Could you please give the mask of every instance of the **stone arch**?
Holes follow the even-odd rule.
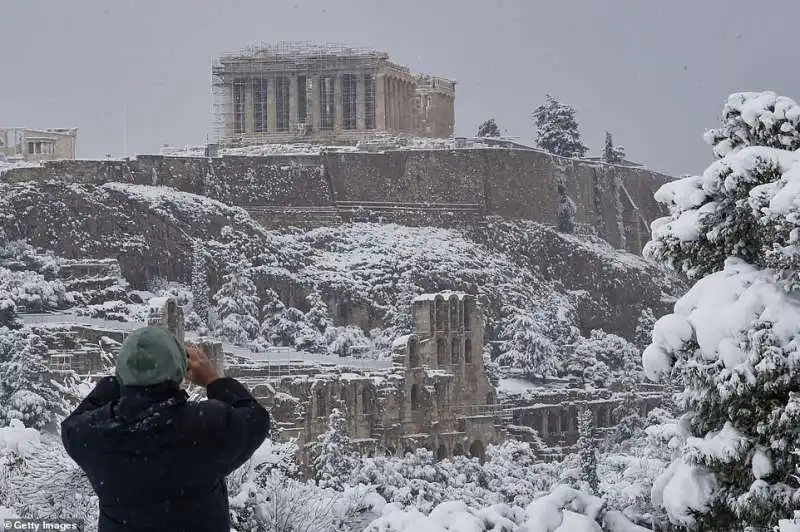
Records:
[[[445,445],[441,444],[437,449],[436,454],[436,458],[438,462],[447,458],[447,449]]]
[[[472,363],[472,342],[470,338],[467,338],[464,343],[464,363]]]
[[[449,362],[447,359],[447,346],[445,340],[440,337],[436,339],[437,358],[437,362],[438,366],[446,366]]]
[[[462,313],[462,318],[464,330],[467,331],[471,330],[471,321],[472,315],[474,308],[474,299],[470,296],[465,296],[463,300]]]
[[[605,423],[606,408],[603,404],[597,407],[595,415],[595,427],[599,428],[605,426],[604,421]]]
[[[451,339],[451,362],[454,364],[461,362],[461,343],[459,338],[455,337]]]
[[[450,296],[448,303],[449,309],[449,330],[453,331],[457,331],[460,325],[459,306],[459,300],[458,296],[454,294]]]
[[[317,417],[325,417],[327,414],[327,391],[323,388],[317,392],[317,396],[316,413]]]
[[[367,386],[363,386],[361,390],[361,404],[362,402],[361,408],[362,414],[367,414],[370,410],[371,400],[371,396],[369,388]]]
[[[547,416],[547,428],[548,433],[553,434],[551,433],[556,433],[560,430],[558,416],[554,409],[549,409]]]
[[[446,330],[448,324],[447,307],[446,301],[444,299],[440,294],[434,297],[435,313],[435,331],[442,331]]]
[[[453,452],[453,456],[461,456],[465,455],[463,446],[461,443],[457,443],[454,445]]]
[[[420,361],[418,345],[416,338],[412,336],[409,340],[407,346],[407,350],[409,362],[409,368],[413,368],[420,367]]]
[[[420,397],[421,393],[417,384],[413,384],[411,388],[410,397],[411,395],[411,407],[412,411],[420,410],[421,402]]]
[[[469,451],[470,456],[477,458],[482,462],[484,461],[485,457],[485,449],[484,445],[480,439],[476,439],[470,446]]]

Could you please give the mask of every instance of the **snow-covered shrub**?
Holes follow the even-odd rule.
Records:
[[[80,307],[75,310],[76,315],[87,316],[92,318],[121,321],[129,321],[131,308],[127,303],[117,300],[106,302],[101,304],[89,305],[85,307]]]
[[[604,387],[626,376],[638,381],[643,380],[643,375],[639,365],[640,359],[639,351],[635,346],[619,336],[600,330],[592,330],[588,338],[579,337],[573,350],[564,357],[567,366],[562,369],[562,375],[576,376],[584,382],[590,383],[599,387]]]
[[[0,247],[0,264],[4,264],[11,269],[32,271],[43,276],[48,280],[56,279],[60,267],[57,259],[52,252],[38,249],[32,246],[28,242],[21,240],[17,240]]]
[[[65,452],[58,436],[54,434],[41,434],[33,428],[26,428],[19,420],[12,420],[10,425],[0,428],[0,506],[12,507],[21,518],[82,519],[89,530],[95,530],[98,517],[97,499],[85,475]]]
[[[775,147],[795,148],[797,105],[768,93],[731,96],[725,109],[723,133],[742,140],[728,145],[720,133],[712,135],[719,158],[701,175],[665,184],[655,195],[658,200],[669,205],[671,216],[653,223],[653,241],[646,246],[646,254],[699,280],[675,305],[674,312],[656,321],[651,344],[642,355],[645,371],[651,379],[680,380],[686,388],[679,396],[680,407],[689,413],[683,418],[687,434],[679,457],[657,481],[652,494],[676,524],[704,530],[769,530],[796,507],[797,485],[790,477],[800,462],[790,450],[800,445],[800,403],[795,394],[800,384],[800,303],[794,293],[800,256],[800,217],[800,154]]]
[[[352,325],[339,327],[331,326],[326,329],[324,340],[327,346],[327,350],[329,354],[336,355],[343,357],[348,356],[360,356],[371,351],[373,343],[364,333],[360,327]]]
[[[62,282],[58,279],[48,280],[42,274],[32,271],[25,270],[19,271],[13,271],[6,268],[0,267],[0,293],[4,294],[5,298],[14,301],[17,307],[23,307],[29,312],[39,312],[68,307],[73,303],[73,299],[66,291]]]

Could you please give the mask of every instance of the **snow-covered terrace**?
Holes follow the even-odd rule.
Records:
[[[232,355],[241,360],[253,362],[258,365],[285,364],[297,363],[308,364],[331,365],[369,371],[386,370],[391,367],[391,360],[378,360],[349,357],[337,357],[299,351],[288,348],[274,348],[264,351],[253,352],[248,348],[234,345],[221,341],[225,353]],[[145,322],[133,321],[124,322],[80,316],[67,312],[57,312],[45,314],[23,314],[21,317],[25,325],[48,328],[67,328],[75,326],[83,326],[99,331],[120,332],[124,334],[145,326]],[[196,341],[201,338],[195,333],[186,331],[186,341]]]

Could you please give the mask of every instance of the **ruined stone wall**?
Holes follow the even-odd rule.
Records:
[[[226,156],[213,158],[191,157],[144,156],[128,161],[55,161],[45,163],[43,168],[22,168],[9,170],[3,178],[10,181],[38,180],[48,177],[66,177],[79,181],[97,183],[117,181],[170,186],[182,191],[205,195],[232,205],[247,207],[334,207],[339,202],[350,202],[346,207],[352,215],[353,203],[421,203],[470,205],[472,209],[464,216],[474,216],[473,210],[510,219],[527,219],[554,225],[559,201],[558,182],[565,182],[569,196],[576,204],[575,222],[592,226],[599,235],[615,246],[640,253],[642,243],[648,239],[648,224],[665,213],[653,199],[654,192],[671,177],[642,168],[616,166],[564,158],[533,150],[485,149],[461,149],[457,150],[401,150],[376,153],[335,153],[301,156]],[[334,219],[328,210],[304,212],[304,217],[318,215]],[[273,225],[280,224],[282,217],[289,223],[293,218],[277,213]],[[272,214],[265,212],[261,216],[268,219]],[[386,221],[394,221],[391,215],[386,215]]]

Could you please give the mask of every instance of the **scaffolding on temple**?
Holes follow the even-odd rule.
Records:
[[[352,131],[376,129],[377,74],[383,64],[411,76],[407,68],[389,63],[388,54],[371,49],[354,47],[335,43],[279,42],[249,47],[238,52],[222,55],[214,60],[212,67],[213,132],[214,142],[223,145],[254,143],[294,139],[300,141],[314,132]]]

